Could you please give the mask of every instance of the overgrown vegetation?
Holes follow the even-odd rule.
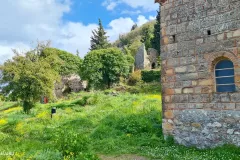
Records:
[[[238,159],[240,154],[239,148],[231,146],[220,147],[215,149],[201,150],[181,146],[174,144],[171,140],[165,141],[162,134],[161,125],[161,96],[152,94],[130,94],[123,91],[123,93],[117,91],[117,95],[112,95],[111,92],[105,94],[101,92],[82,93],[69,95],[66,99],[53,104],[43,105],[38,104],[29,115],[24,114],[18,107],[11,108],[0,112],[0,142],[1,140],[0,150],[4,152],[15,152],[14,156],[0,156],[0,159],[65,159],[94,160],[104,157],[114,157],[120,155],[136,155],[150,159],[172,160],[193,159],[203,160],[210,159],[218,160],[233,159]],[[57,113],[50,119],[50,110],[53,106],[57,107]],[[145,85],[146,88],[151,89]]]
[[[131,55],[135,56],[136,52],[137,54],[138,49],[142,44],[141,40],[145,40],[143,42],[147,41],[147,42],[150,46],[149,41],[151,39],[148,39],[153,37],[154,28],[154,24],[157,22],[155,21],[151,21],[145,24],[140,27],[138,27],[126,34],[121,35],[119,36],[119,40],[116,41],[113,45],[117,47],[121,47],[125,46],[130,51]],[[150,47],[149,45],[148,47]]]
[[[58,67],[57,68],[58,73],[63,76],[74,74],[78,74],[82,63],[82,59],[78,56],[65,51],[54,48],[45,48],[40,55],[45,57],[51,55],[55,55],[60,58],[61,61]]]
[[[37,45],[36,49],[25,53],[23,55],[15,50],[15,55],[12,60],[9,60],[4,63],[4,65],[0,66],[0,70],[2,71],[3,75],[2,80],[1,78],[1,83],[6,84],[9,84],[2,87],[2,92],[4,95],[8,95],[9,99],[15,101],[21,100],[25,113],[29,113],[30,109],[34,107],[36,102],[39,101],[40,97],[44,95],[52,99],[52,94],[54,87],[54,82],[58,80],[59,77],[56,69],[61,60],[55,55],[51,54],[45,56],[41,56],[42,50],[45,48],[40,48]]]
[[[95,50],[90,52],[85,56],[81,70],[81,77],[86,80],[88,80],[88,84],[90,88],[96,88],[94,89],[105,88],[109,88],[115,83],[119,83],[120,79],[120,77],[127,77],[128,75],[133,62],[129,57],[128,55],[122,53],[119,49],[115,48],[108,48],[110,49]]]
[[[142,70],[141,72],[141,76],[143,81],[148,83],[151,82],[155,82],[153,81],[157,82],[160,82],[160,77],[161,75],[160,70]]]

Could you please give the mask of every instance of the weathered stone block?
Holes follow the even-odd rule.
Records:
[[[165,119],[170,119],[174,118],[174,116],[172,110],[167,110],[169,111],[164,112]]]
[[[206,86],[213,85],[213,80],[211,79],[207,79],[209,80],[205,80],[199,81],[199,85],[202,86]]]
[[[172,103],[187,103],[188,101],[188,95],[173,95],[172,98]]]
[[[183,88],[182,93],[187,94],[195,92],[194,91],[194,89],[192,88]]]

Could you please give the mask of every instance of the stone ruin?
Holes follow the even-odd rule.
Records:
[[[87,82],[86,81],[82,81],[80,77],[77,75],[71,75],[67,76],[63,76],[61,79],[61,82],[60,83],[56,83],[55,85],[55,89],[54,94],[55,92],[55,97],[60,98],[69,93],[74,92],[78,92],[86,89],[87,85]]]
[[[174,137],[175,141],[186,146],[195,146],[199,148],[214,147],[226,144],[233,144],[240,147],[240,0],[156,0],[161,6],[161,44],[162,76],[163,122],[163,131],[166,136],[170,135]]]
[[[142,44],[139,48],[137,54],[135,56],[135,70],[151,69],[155,69],[156,68],[158,63],[157,62],[158,54],[157,50],[153,49],[154,48],[149,48],[147,52],[144,44]]]

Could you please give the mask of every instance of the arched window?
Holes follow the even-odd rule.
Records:
[[[234,77],[234,67],[233,62],[232,62],[229,60],[222,60],[216,64],[215,69],[216,87],[216,91],[219,92],[234,92],[236,88],[235,86]]]

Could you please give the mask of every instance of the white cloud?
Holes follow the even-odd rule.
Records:
[[[110,22],[108,26],[110,28],[106,30],[108,34],[110,41],[112,42],[118,38],[120,33],[121,34],[122,34],[130,31],[132,26],[135,24],[133,20],[130,18],[124,18],[120,17],[122,18],[116,19]]]
[[[91,24],[85,25],[81,23],[71,22],[63,22],[62,17],[65,13],[70,11],[70,5],[69,1],[65,0],[17,0],[13,1],[2,1],[0,7],[0,19],[1,23],[0,28],[0,64],[6,60],[12,57],[13,54],[11,50],[13,48],[19,48],[22,50],[28,50],[32,47],[31,43],[37,40],[43,41],[46,40],[52,40],[52,46],[58,48],[63,49],[72,53],[76,53],[77,48],[78,49],[82,58],[85,55],[90,47],[90,38],[92,34],[93,29],[97,28],[97,24]],[[118,38],[119,34],[125,33],[130,31],[132,26],[136,23],[140,26],[149,20],[145,17],[140,15],[135,23],[131,18],[127,17],[124,18],[122,17],[111,21],[106,29],[108,33],[110,41],[112,42]]]
[[[115,2],[117,1],[107,0],[105,1],[101,4],[107,8],[107,10],[112,10],[117,6],[117,2]]]
[[[150,20],[146,19],[146,17],[141,15],[139,17],[138,15],[137,21],[137,25],[140,26],[149,21]]]
[[[130,10],[124,10],[120,13],[123,14],[131,15],[140,14],[142,12],[139,10],[134,10],[136,11]]]
[[[149,20],[155,20],[157,18],[154,16],[149,16]]]
[[[146,0],[116,0],[118,1],[114,0],[105,0],[104,3],[105,5],[103,6],[107,6],[111,4],[112,2],[116,4],[116,5],[121,4],[125,4],[131,7],[132,8],[136,9],[139,8],[143,9],[143,10],[148,12],[149,11],[153,11],[158,10],[159,6],[158,4],[154,4],[154,1]],[[114,8],[116,7],[115,5]]]

